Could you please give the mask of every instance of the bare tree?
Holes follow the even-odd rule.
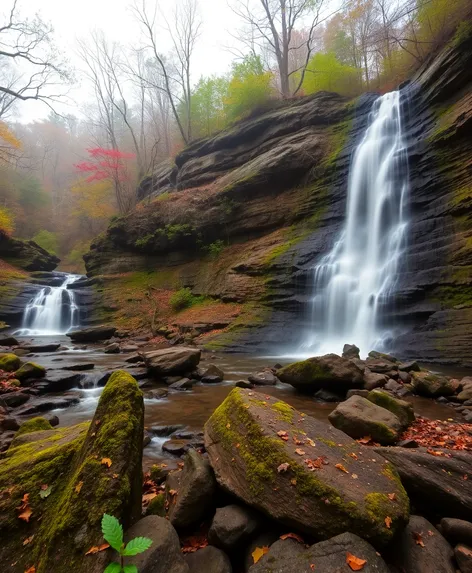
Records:
[[[307,66],[313,51],[316,27],[326,19],[322,14],[322,10],[327,0],[235,0],[232,7],[234,12],[245,22],[248,27],[240,39],[253,49],[254,43],[260,47],[269,46],[277,63],[278,72],[280,80],[280,89],[282,97],[286,98],[296,94],[300,89],[303,82]],[[292,52],[304,53],[304,59],[295,67],[291,68]],[[305,28],[306,32],[295,41],[296,31],[300,27]],[[299,74],[292,91],[290,87],[292,75]]]
[[[15,68],[21,67],[21,74],[16,74],[14,82],[5,81],[5,77],[0,77],[0,94],[19,100],[37,100],[42,101],[50,107],[55,102],[59,101],[62,96],[63,87],[71,80],[71,74],[52,42],[53,27],[36,16],[33,20],[24,19],[20,16],[18,8],[18,0],[13,0],[11,7],[2,24],[0,21],[0,69],[9,64]]]

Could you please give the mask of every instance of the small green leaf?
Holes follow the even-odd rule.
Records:
[[[104,513],[101,524],[102,531],[104,538],[110,545],[114,549],[119,552],[121,550],[123,543],[123,530],[121,525],[118,520],[114,517]]]
[[[138,573],[138,569],[137,566],[133,565],[126,565],[125,567],[124,565],[123,572],[126,573]]]
[[[43,490],[42,488],[40,491],[40,498],[43,499],[47,498],[51,493],[52,491],[52,486],[50,486]]]
[[[136,537],[129,542],[126,546],[122,553],[123,556],[133,556],[142,553],[151,547],[152,543],[151,539],[143,537]]]
[[[116,563],[117,562],[113,562],[109,564],[105,570],[104,573],[119,573],[121,572],[121,568],[120,564]]]

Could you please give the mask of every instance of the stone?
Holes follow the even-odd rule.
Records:
[[[321,389],[315,393],[313,397],[317,400],[321,401],[322,402],[334,403],[342,401],[344,398],[344,396],[339,394],[334,393],[327,390]]]
[[[60,421],[57,415],[53,415],[48,417],[47,420],[49,422],[52,427],[54,427],[58,426]]]
[[[213,375],[209,375],[201,378],[201,382],[204,384],[217,384],[222,382],[222,378],[219,376]]]
[[[22,405],[30,399],[30,395],[22,392],[11,392],[11,393],[0,395],[0,403],[4,404],[9,408],[14,408],[18,407]]]
[[[10,417],[7,416],[1,420],[1,426],[3,430],[8,431],[16,431],[19,429],[20,425],[17,419]]]
[[[134,364],[135,363],[141,363],[143,362],[143,358],[137,353],[135,353],[130,356],[126,358],[125,357],[125,362],[128,363]],[[123,352],[125,352],[124,349]]]
[[[277,377],[273,373],[269,371],[263,371],[256,374],[252,374],[248,376],[248,380],[251,384],[255,385],[266,386],[271,386],[276,385],[277,381]]]
[[[435,398],[441,396],[449,396],[454,394],[454,388],[446,377],[433,374],[429,372],[413,372],[412,379],[413,388],[415,393],[422,396]]]
[[[227,555],[219,549],[210,545],[185,556],[185,560],[189,568],[189,573],[232,573],[232,568],[231,563]]]
[[[399,447],[406,448],[417,448],[420,446],[419,445],[415,440],[411,439],[406,439],[408,440],[402,440],[397,443],[398,448]]]
[[[456,397],[459,402],[465,402],[472,399],[472,385],[468,385],[463,388],[463,389]]]
[[[436,513],[457,518],[468,519],[472,513],[472,485],[470,479],[464,480],[465,475],[472,476],[472,454],[468,452],[454,451],[452,457],[429,455],[425,448],[409,449],[394,447],[388,448],[375,448],[375,452],[390,461],[399,473],[403,484],[412,502],[417,507],[426,511],[430,511],[432,503]],[[452,451],[435,447],[435,451],[441,451],[447,455]]]
[[[0,370],[8,372],[13,372],[19,369],[21,364],[20,358],[16,354],[8,353],[0,353]]]
[[[270,525],[267,521],[262,528],[262,532],[251,538],[250,542],[245,545],[244,552],[244,562],[243,569],[246,573],[254,564],[253,552],[258,548],[271,546],[280,539],[280,532],[275,523],[273,529],[270,529]]]
[[[397,358],[389,354],[380,352],[373,350],[369,352],[368,357],[371,358],[375,359],[382,360],[394,363],[398,362]]]
[[[62,367],[63,370],[70,371],[74,371],[78,372],[82,371],[86,371],[94,369],[95,365],[94,363],[79,363],[77,364],[73,364]]]
[[[384,374],[377,373],[371,372],[370,368],[365,368],[364,373],[364,388],[367,390],[371,390],[385,386],[389,378]]]
[[[456,546],[454,550],[454,554],[461,573],[472,573],[472,549],[465,545],[461,544]]]
[[[12,336],[10,336],[0,335],[0,346],[9,347],[13,346],[17,346],[19,343],[17,339]]]
[[[352,396],[352,397],[338,405],[334,411],[328,416],[329,420],[334,427],[344,432],[351,437],[357,439],[367,436],[369,436],[376,442],[383,444],[393,444],[398,438],[402,429],[402,424],[397,416],[391,412],[373,403],[367,399],[360,396]]]
[[[271,546],[268,553],[249,569],[249,573],[312,573],[318,571],[322,573],[346,573],[357,569],[352,569],[346,564],[348,553],[365,562],[362,567],[362,573],[390,573],[390,569],[372,546],[355,534],[346,532],[330,539],[313,545],[307,549],[301,544],[293,540],[278,541]]]
[[[377,405],[388,410],[397,416],[402,424],[402,428],[406,428],[415,421],[415,416],[412,404],[403,400],[393,397],[389,393],[377,390],[372,390],[367,397],[368,400]]]
[[[194,384],[194,381],[189,379],[190,378],[182,378],[177,382],[172,383],[169,387],[169,389],[180,391],[184,391],[192,388]]]
[[[254,535],[261,526],[261,519],[253,510],[233,504],[217,509],[208,533],[208,539],[210,544],[230,552],[243,546],[250,537]]]
[[[119,344],[115,342],[108,345],[104,348],[104,352],[107,354],[119,354],[120,352],[120,346]]]
[[[46,369],[39,365],[32,362],[27,362],[20,367],[20,369],[15,372],[15,377],[22,382],[33,379],[45,378],[46,374]]]
[[[166,493],[169,504],[168,513],[171,524],[178,529],[184,529],[200,523],[207,515],[211,514],[214,509],[216,490],[216,483],[212,468],[207,460],[194,450],[189,450],[185,456],[183,470],[171,473],[167,478]],[[177,493],[172,493],[173,489]]]
[[[408,519],[408,500],[397,474],[380,454],[374,459],[361,454],[363,447],[343,433],[316,419],[303,415],[287,404],[271,396],[235,387],[225,400],[215,411],[205,425],[205,446],[218,483],[224,490],[283,524],[319,538],[326,539],[350,529],[380,545],[386,544]],[[384,520],[387,515],[392,519],[391,529],[386,529]],[[395,493],[396,503],[390,503],[387,493]],[[293,435],[302,441],[301,445],[294,444]],[[342,463],[348,474],[335,466]],[[356,457],[348,456],[355,452]]]
[[[30,401],[25,405],[16,411],[16,415],[28,416],[31,415],[49,411],[51,410],[67,408],[80,402],[80,393],[76,392],[68,392],[70,393],[65,393],[58,397],[45,396],[36,398]]]
[[[188,440],[182,439],[170,439],[163,443],[162,448],[165,452],[169,453],[176,456],[181,456],[189,450],[190,446]]]
[[[399,374],[399,380],[404,384],[410,384],[412,379],[410,374],[407,372],[401,371],[400,369]]]
[[[244,380],[240,380],[235,383],[235,387],[237,387],[249,389],[254,387],[254,385],[248,381]]]
[[[402,362],[398,364],[398,368],[400,371],[409,373],[410,372],[420,372],[421,368],[420,367],[416,361],[409,361],[407,362]]]
[[[392,560],[399,570],[408,573],[455,573],[455,568],[453,562],[453,551],[451,547],[435,527],[423,517],[412,515],[407,526],[396,541],[394,549],[391,554]]]
[[[133,557],[127,557],[125,560],[125,565],[134,565],[140,573],[190,573],[190,570],[181,553],[179,538],[173,526],[165,518],[154,515],[150,515],[141,519],[130,528],[126,533],[125,538],[125,543],[137,537],[145,537],[152,540],[152,546],[146,551]]]
[[[107,340],[113,337],[116,331],[116,327],[112,326],[95,326],[97,327],[92,327],[69,332],[66,335],[74,342],[96,342],[100,341]]]
[[[25,345],[24,349],[32,353],[48,353],[57,351],[60,348],[61,344],[59,343],[51,343],[47,344],[43,344]]]
[[[158,400],[166,398],[168,395],[168,390],[164,388],[156,388],[158,389],[153,389],[146,391],[144,395],[145,399],[151,399],[155,400],[158,399]]]
[[[329,354],[324,356],[311,358],[300,362],[294,363],[284,367],[276,372],[280,381],[294,386],[298,390],[304,392],[312,393],[322,388],[337,392],[345,392],[350,389],[356,387],[361,387],[363,383],[363,378],[362,371],[351,361],[334,354]]]
[[[157,377],[183,375],[196,369],[200,360],[201,352],[199,349],[187,347],[177,347],[173,348],[169,348],[143,353],[142,356],[150,374]]]
[[[346,395],[346,399],[348,399],[352,396],[361,396],[365,398],[367,398],[368,394],[369,394],[369,390],[361,389],[352,389],[348,391]]]
[[[198,369],[199,378],[204,378],[210,376],[214,376],[219,377],[222,381],[224,378],[224,372],[220,368],[213,364],[210,364],[206,367],[202,367]]]
[[[394,363],[384,359],[378,358],[368,357],[365,362],[366,367],[372,372],[375,373],[387,374],[393,370],[398,370],[398,366]]]
[[[164,437],[169,436],[175,432],[179,430],[184,428],[184,426],[182,425],[165,425],[163,426],[152,426],[152,427],[148,429],[156,436]]]
[[[395,393],[399,392],[403,388],[402,384],[399,383],[392,379],[389,379],[385,385],[384,384],[384,389]]]
[[[342,357],[350,359],[351,358],[355,358],[359,359],[360,357],[360,350],[356,345],[352,344],[345,344],[343,348]]]
[[[464,520],[452,518],[443,518],[440,522],[440,530],[442,534],[447,540],[447,541],[453,545],[460,544],[464,544],[468,546],[472,546],[472,523]]]

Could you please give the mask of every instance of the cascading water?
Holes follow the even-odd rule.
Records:
[[[78,326],[79,314],[79,309],[76,303],[75,295],[74,291],[67,289],[68,285],[76,281],[81,276],[66,274],[63,283],[57,287],[46,286],[28,303],[25,309],[22,322],[22,328],[14,334],[21,335],[53,335],[64,334],[73,328]]]
[[[374,348],[382,348],[382,343],[389,335],[389,331],[381,324],[379,311],[392,295],[397,281],[398,264],[404,247],[407,227],[406,206],[408,191],[408,163],[407,148],[402,127],[401,92],[394,91],[378,98],[373,104],[364,136],[354,152],[349,175],[346,220],[342,233],[331,251],[314,268],[314,296],[312,300],[312,328],[300,351],[305,354],[341,353],[344,343],[355,343],[364,355]]]

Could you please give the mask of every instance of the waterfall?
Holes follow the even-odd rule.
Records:
[[[31,299],[25,308],[22,323],[22,328],[14,334],[21,335],[53,335],[64,334],[73,328],[78,327],[79,315],[79,309],[76,303],[74,290],[70,290],[66,287],[81,277],[77,275],[66,274],[63,283],[58,287],[47,286],[41,289],[35,297]]]
[[[402,127],[401,96],[399,90],[381,96],[374,102],[369,115],[367,128],[353,155],[349,174],[345,225],[332,250],[314,268],[314,295],[312,299],[312,326],[301,350],[304,354],[341,353],[344,343],[354,343],[361,349],[361,357],[374,348],[381,349],[384,341],[391,336],[391,332],[382,324],[381,315],[382,306],[388,303],[397,282],[399,261],[405,244],[407,224],[406,204],[408,193],[408,163],[407,148]]]

